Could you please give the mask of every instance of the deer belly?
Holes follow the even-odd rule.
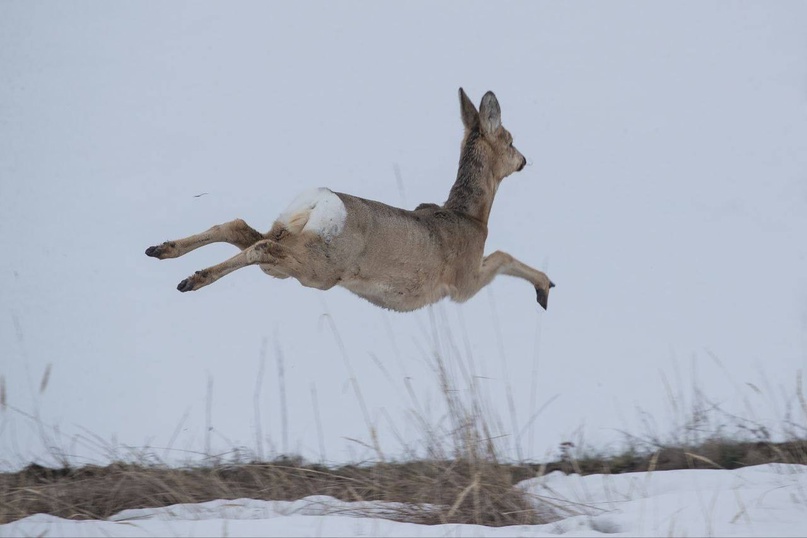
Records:
[[[443,285],[424,285],[424,283],[410,280],[398,280],[394,281],[375,279],[352,279],[348,281],[339,282],[341,286],[345,288],[376,305],[393,310],[402,312],[415,310],[438,300],[448,294],[448,287]]]

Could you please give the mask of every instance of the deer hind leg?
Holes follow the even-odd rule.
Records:
[[[270,239],[261,240],[228,260],[219,264],[197,272],[179,283],[177,289],[182,292],[193,291],[201,288],[240,268],[257,264],[265,271],[282,278],[292,276],[306,286],[325,290],[334,286],[339,280],[339,276],[329,268],[327,257],[323,255],[321,259],[315,259],[313,254],[316,250],[304,244],[304,238],[299,236],[287,244],[282,244]]]
[[[501,251],[497,251],[483,259],[482,263],[476,277],[469,286],[462,291],[460,300],[466,300],[474,295],[481,289],[490,283],[496,275],[503,274],[518,277],[528,281],[534,286],[539,304],[546,310],[549,291],[554,285],[546,274],[519,261],[509,254]]]
[[[161,259],[176,258],[205,245],[218,242],[224,242],[232,244],[243,250],[263,239],[263,235],[248,225],[241,218],[226,223],[214,226],[204,232],[181,239],[165,242],[160,245],[150,247],[145,251],[145,255]]]

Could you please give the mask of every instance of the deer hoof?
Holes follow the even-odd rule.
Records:
[[[193,291],[211,283],[207,280],[209,273],[206,269],[201,271],[197,271],[192,275],[178,284],[177,289],[181,292]]]
[[[193,286],[191,282],[189,280],[191,279],[183,279],[177,286],[177,290],[181,292],[193,291]]]
[[[537,302],[540,304],[545,311],[547,309],[548,293],[541,289],[536,287]],[[550,284],[550,289],[552,286]]]
[[[178,252],[176,248],[176,243],[169,241],[157,246],[152,246],[146,249],[145,254],[150,257],[154,257],[159,259],[174,258],[178,256]]]

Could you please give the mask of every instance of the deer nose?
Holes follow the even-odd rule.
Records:
[[[520,171],[526,166],[527,162],[526,158],[523,155],[522,157],[522,161],[517,171]]]

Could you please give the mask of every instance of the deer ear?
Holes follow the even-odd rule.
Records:
[[[490,135],[496,132],[501,126],[501,113],[500,106],[496,97],[493,92],[489,91],[483,96],[480,106],[479,118],[481,129],[484,134]]]
[[[461,109],[461,115],[464,126],[468,130],[472,130],[478,126],[479,122],[479,115],[475,107],[462,88],[459,88],[459,94]]]

